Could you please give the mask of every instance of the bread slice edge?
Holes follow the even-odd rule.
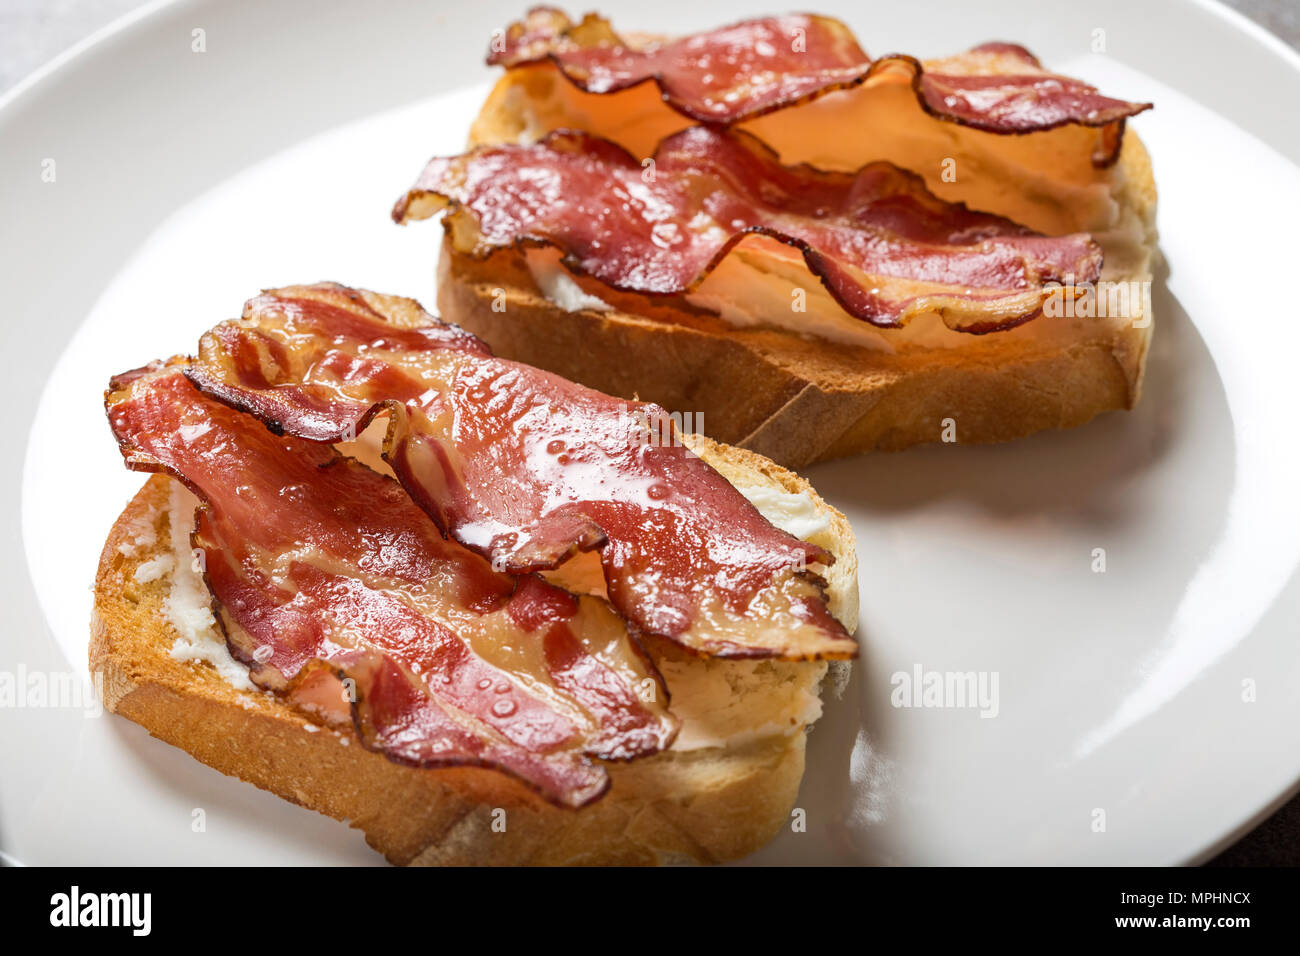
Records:
[[[612,788],[601,800],[577,812],[554,807],[511,778],[484,768],[415,769],[363,749],[351,734],[316,725],[272,694],[236,688],[210,664],[172,655],[181,632],[168,620],[166,605],[176,570],[167,570],[174,479],[151,475],[112,527],[104,546],[96,576],[89,653],[90,670],[101,677],[106,707],[213,768],[360,829],[369,844],[395,864],[494,865],[637,865],[722,862],[746,855],[769,841],[789,819],[803,775],[806,727],[764,733],[727,745],[668,752],[625,764],[608,764]],[[818,541],[838,559],[826,573],[831,610],[853,631],[857,615],[857,565],[852,532],[845,518],[819,498],[804,480],[752,453],[688,435],[688,442],[735,484],[809,497],[825,526]],[[771,695],[817,693],[828,666],[821,662],[729,662],[689,659],[672,647],[650,648],[663,666],[728,685]]]
[[[1129,322],[1102,323],[1070,340],[1039,342],[999,332],[972,338],[971,348],[937,348],[897,354],[798,334],[783,328],[736,327],[713,315],[649,297],[611,296],[614,309],[562,309],[542,294],[521,251],[506,248],[481,261],[458,252],[445,240],[439,257],[437,302],[441,316],[483,338],[497,354],[547,369],[607,393],[654,402],[703,421],[703,431],[720,441],[754,450],[789,468],[864,452],[896,450],[937,441],[977,444],[1008,441],[1047,429],[1075,427],[1106,411],[1133,408],[1139,400],[1153,323],[1145,301],[1130,306]],[[1150,158],[1140,138],[1129,129],[1117,165],[1117,204],[1143,230],[1144,258],[1129,274],[1109,277],[1115,283],[1149,283],[1155,236],[1156,193]],[[470,144],[514,141],[523,129],[509,73],[500,79],[474,124]]]

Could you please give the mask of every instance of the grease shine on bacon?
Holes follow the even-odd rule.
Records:
[[[400,762],[421,766],[483,765],[511,773],[555,803],[577,807],[595,800],[609,787],[608,773],[590,757],[625,760],[664,750],[677,731],[661,684],[648,704],[635,691],[658,676],[604,600],[574,596],[528,574],[517,578],[497,573],[479,556],[445,538],[396,482],[319,443],[275,435],[258,420],[200,394],[177,366],[145,368],[114,379],[106,396],[107,414],[129,468],[167,473],[185,482],[202,498],[192,542],[203,551],[206,574],[232,649],[261,687],[309,700],[323,671],[355,681],[353,716],[362,744]]]
[[[621,147],[590,134],[557,130],[533,145],[488,145],[456,157],[433,159],[392,212],[397,221],[426,218],[448,207],[444,224],[457,251],[482,258],[499,249],[543,242],[562,250],[566,267],[620,290],[653,295],[680,295],[692,291],[736,244],[749,234],[766,235],[800,250],[807,265],[847,313],[882,328],[900,328],[918,314],[937,311],[951,327],[976,334],[1012,327],[1038,315],[1049,294],[1048,282],[1093,282],[1101,275],[1102,251],[1087,233],[1046,237],[1012,221],[935,198],[917,175],[886,162],[872,162],[853,174],[781,165],[774,153],[751,134],[692,126],[663,140],[654,157],[653,175]]]
[[[1025,133],[1052,129],[1069,123],[1103,128],[1102,146],[1093,161],[1108,166],[1118,155],[1125,119],[1152,107],[1106,97],[1084,82],[1049,72],[1023,47],[1001,43],[985,44],[963,54],[925,63],[900,53],[871,60],[842,21],[823,16],[795,15],[760,18],[663,42],[631,47],[603,17],[589,13],[576,25],[560,10],[538,6],[506,30],[503,44],[489,54],[488,63],[510,67],[549,61],[578,89],[595,94],[615,93],[645,82],[655,81],[669,107],[699,123],[731,125],[838,90],[861,85],[886,72],[908,73],[920,107],[937,118],[994,133]]]
[[[384,455],[409,493],[452,537],[512,572],[556,568],[580,551],[598,550],[610,601],[635,629],[714,656],[804,659],[855,657],[858,647],[827,610],[822,582],[809,569],[834,557],[775,528],[724,478],[681,444],[651,440],[647,423],[667,418],[654,406],[622,401],[526,365],[492,357],[478,340],[433,318],[412,302],[324,285],[272,291],[248,302],[242,320],[221,324],[202,338],[199,357],[186,372],[203,391],[261,418],[277,430],[325,442],[356,436],[378,412],[390,415]]]

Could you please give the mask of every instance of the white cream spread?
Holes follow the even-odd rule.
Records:
[[[812,497],[806,493],[787,492],[771,486],[738,487],[737,490],[758,509],[771,524],[802,540],[810,540],[816,535],[828,529],[830,525],[829,515],[819,511]]]
[[[134,573],[135,580],[141,583],[147,583],[160,578],[170,573],[175,565],[175,558],[169,551],[160,554],[140,564]]]
[[[530,272],[539,290],[550,303],[566,312],[574,312],[583,310],[609,311],[613,307],[601,299],[584,291],[559,262],[560,253],[553,249],[528,249],[525,255]]]
[[[129,558],[133,558],[141,551],[149,548],[156,544],[157,538],[155,527],[157,512],[151,509],[143,515],[134,518],[127,524],[125,530],[129,539],[118,544],[118,551],[123,555]]]
[[[169,501],[170,553],[164,556],[170,559],[171,578],[169,592],[163,602],[163,613],[178,635],[170,652],[173,658],[182,661],[201,661],[212,665],[223,679],[239,690],[255,690],[246,666],[235,661],[217,627],[210,605],[211,598],[205,582],[194,565],[189,535],[197,499],[180,482],[172,481]]]

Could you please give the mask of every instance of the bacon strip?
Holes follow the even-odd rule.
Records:
[[[139,370],[114,379],[106,396],[107,414],[130,469],[171,473],[203,498],[192,541],[204,554],[206,578],[220,609],[230,648],[260,686],[290,695],[325,669],[354,682],[353,716],[361,743],[399,762],[425,767],[477,764],[511,773],[557,804],[578,807],[597,799],[610,785],[606,770],[588,758],[630,759],[665,749],[677,731],[661,686],[646,704],[633,687],[658,680],[652,666],[634,650],[620,621],[600,598],[576,598],[531,574],[517,579],[495,572],[481,557],[446,539],[396,482],[336,453],[329,445],[271,434],[260,422],[200,394],[177,366]]]
[[[390,415],[384,455],[411,496],[452,537],[511,572],[556,568],[580,551],[598,550],[611,603],[634,628],[702,653],[728,657],[841,658],[856,655],[856,644],[826,609],[823,585],[808,566],[831,563],[834,557],[773,527],[720,475],[678,442],[661,408],[612,398],[532,367],[491,357],[480,342],[439,323],[412,303],[334,286],[310,286],[269,292],[247,303],[242,320],[221,324],[202,338],[199,357],[187,373],[203,391],[263,419],[274,429],[324,442],[352,438],[380,411]],[[406,329],[415,312],[424,326]]]
[[[550,60],[572,84],[587,93],[614,93],[648,81],[656,82],[667,105],[696,122],[730,125],[866,82],[885,70],[909,71],[919,105],[936,118],[996,133],[1024,133],[1051,129],[1069,123],[1106,129],[1095,163],[1106,166],[1117,158],[1124,119],[1152,107],[1150,103],[1133,103],[1103,96],[1091,85],[1047,71],[1023,46],[989,43],[957,56],[923,63],[910,55],[894,54],[871,61],[843,22],[824,16],[799,15],[759,18],[673,40],[633,46],[622,40],[605,19],[589,13],[576,25],[560,10],[538,6],[509,28],[488,55],[488,63],[510,67]]]
[[[557,130],[535,145],[486,145],[458,157],[433,159],[392,213],[397,221],[425,218],[449,206],[445,227],[458,251],[481,258],[500,248],[545,243],[563,250],[565,266],[619,290],[672,296],[692,291],[746,234],[764,234],[801,250],[806,264],[848,314],[883,328],[901,327],[917,314],[937,311],[953,328],[978,334],[1010,327],[1037,316],[1049,293],[1044,283],[1095,281],[1101,272],[1102,249],[1087,233],[1048,238],[1011,221],[936,198],[917,175],[885,162],[869,163],[853,175],[780,164],[772,151],[750,134],[692,126],[662,141],[649,171],[617,145],[585,133]]]

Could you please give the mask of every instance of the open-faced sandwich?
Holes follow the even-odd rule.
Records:
[[[819,16],[768,17],[682,38],[622,36],[594,13],[575,23],[556,9],[538,8],[494,37],[489,61],[506,68],[472,127],[468,154],[433,160],[393,211],[399,222],[446,212],[437,301],[444,318],[474,332],[500,355],[537,365],[606,392],[701,416],[707,434],[794,467],[829,457],[932,441],[987,442],[1083,423],[1103,410],[1131,408],[1138,399],[1151,329],[1149,282],[1155,239],[1155,190],[1148,154],[1124,122],[1150,105],[1111,99],[1085,83],[1048,71],[1023,47],[995,42],[935,61],[897,54],[870,59],[843,23]]]
[[[196,356],[161,361],[115,377],[105,394],[109,422],[128,468],[154,473],[118,519],[104,546],[96,583],[89,665],[102,676],[106,706],[215,768],[362,829],[369,843],[395,863],[621,864],[727,860],[753,851],[788,823],[803,772],[806,729],[821,715],[820,689],[830,665],[856,656],[857,582],[853,536],[846,522],[805,481],[755,454],[678,431],[661,408],[614,398],[491,353],[478,338],[429,316],[416,302],[327,284],[268,291],[202,337]]]

